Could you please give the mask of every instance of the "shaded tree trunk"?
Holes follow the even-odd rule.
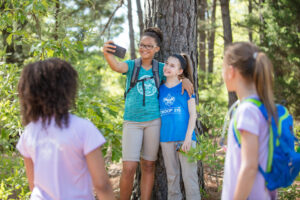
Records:
[[[142,35],[144,29],[143,14],[141,6],[141,4],[140,0],[136,0],[137,10],[137,11],[139,22],[140,36]]]
[[[5,49],[6,56],[5,57],[5,62],[11,64],[17,63],[20,67],[21,66],[26,58],[23,52],[23,47],[21,44],[15,43],[13,42],[16,41],[22,40],[22,36],[14,35],[12,36],[11,41],[12,42],[8,43],[8,38],[10,34],[14,31],[14,29],[13,25],[6,25],[8,26],[1,31],[2,35],[2,47],[0,47],[1,48]],[[29,21],[25,20],[21,24],[18,20],[14,22],[16,26],[15,26],[17,30],[23,30],[28,22]],[[5,12],[5,8],[7,8],[11,9],[12,5],[9,3],[6,4],[4,1],[4,3],[0,3],[0,13]]]
[[[205,0],[199,0],[199,21],[199,51],[200,49],[199,55],[200,53],[199,60],[200,58],[199,63],[200,69],[204,72],[206,72],[206,25],[205,27],[206,20],[205,22],[206,18],[205,16],[207,5],[207,1]],[[203,80],[200,80],[200,82],[203,82]],[[204,78],[206,77],[201,77]]]
[[[232,43],[232,34],[231,23],[229,7],[229,0],[220,0],[221,6],[222,20],[223,24],[224,42],[224,48],[225,50],[226,46]],[[228,103],[228,107],[229,107],[237,100],[237,96],[236,96],[235,92],[229,92],[228,95],[229,98]]]
[[[156,55],[156,59],[163,62],[170,54],[184,52],[190,55],[193,64],[194,72],[195,89],[198,91],[197,58],[197,29],[196,31],[197,23],[197,0],[178,1],[174,0],[145,0],[145,27],[155,26],[160,28],[164,35],[164,41],[161,47],[161,51]],[[157,200],[163,200],[167,199],[167,181],[164,163],[163,160],[161,150],[159,150],[158,159],[156,163],[155,181],[152,193],[152,199]],[[134,192],[133,191],[132,199],[138,199],[139,186],[140,180],[138,179],[139,173],[137,173]],[[204,187],[202,163],[200,161],[198,165],[200,188]],[[197,101],[198,103],[199,101],[198,93],[196,91]]]
[[[209,36],[208,49],[209,49],[208,54],[208,71],[209,73],[213,73],[214,57],[214,47],[215,41],[216,19],[216,0],[213,0],[212,4],[211,19],[211,27]],[[210,82],[211,84],[211,79]]]
[[[262,45],[264,41],[264,28],[265,24],[262,11],[263,7],[264,0],[259,0],[259,15],[260,21],[259,32],[260,44]]]
[[[232,38],[231,20],[230,16],[229,5],[229,0],[220,0],[221,5],[222,21],[223,22],[224,44],[225,48],[228,44],[231,44],[233,39]]]
[[[132,9],[131,0],[126,1],[128,2],[128,16],[129,30],[130,46],[130,55],[131,59],[135,59],[136,58],[135,51],[135,47],[134,32],[133,28],[132,13]]]
[[[56,40],[58,40],[58,35],[59,21],[58,17],[60,10],[60,1],[58,0],[56,0],[55,7],[56,8],[55,13],[55,23],[54,38]]]
[[[252,4],[252,0],[248,0],[248,12],[251,17],[252,13],[252,8],[253,8]],[[249,37],[249,41],[252,42],[253,40],[253,34],[251,29],[249,27],[248,33]]]

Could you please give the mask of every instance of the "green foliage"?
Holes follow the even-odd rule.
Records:
[[[19,76],[20,70],[16,65],[10,64],[0,64],[0,112],[1,116],[0,117],[0,152],[7,150],[13,150],[13,147],[17,140],[17,137],[21,130],[20,116],[18,100],[17,95],[17,81]]]
[[[80,86],[76,105],[76,109],[74,109],[74,113],[82,117],[90,119],[99,129],[107,140],[107,142],[104,147],[104,155],[106,152],[108,147],[113,148],[111,160],[118,161],[121,157],[121,134],[123,117],[124,104],[123,99],[121,94],[123,90],[116,85],[114,90],[119,90],[119,93],[116,94],[111,91],[105,89],[104,85],[108,83],[107,79],[111,80],[115,80],[119,79],[121,75],[110,70],[105,62],[102,58],[96,56],[91,58],[90,57],[89,62],[94,59],[100,67],[100,71],[95,65],[88,63],[87,64],[87,60],[83,60],[78,62],[76,68],[79,74],[80,82]],[[119,82],[115,82],[115,84]],[[111,95],[115,94],[115,96]]]
[[[25,200],[29,199],[30,195],[30,193],[26,176],[25,172],[25,168],[23,163],[23,159],[18,155],[14,153],[10,152],[6,152],[5,154],[1,155],[0,176],[0,199],[5,200],[12,199],[10,200],[16,199],[20,199]]]
[[[300,90],[299,92],[300,84],[299,80],[300,74],[300,61],[299,57],[300,51],[300,36],[299,31],[300,24],[299,20],[300,14],[300,1],[292,1],[280,0],[278,1],[269,1],[264,5],[265,7],[263,15],[265,23],[263,46],[267,51],[273,62],[276,77],[275,91],[278,101],[285,100],[289,109],[295,116],[295,117],[300,116],[300,111],[299,107],[300,101]]]
[[[300,198],[300,192],[297,185],[292,185],[292,186],[285,188],[279,189],[278,193],[279,199],[284,200],[295,200]]]
[[[296,1],[278,0],[279,1],[266,0],[265,3],[258,5],[253,3],[253,11],[251,15],[244,13],[245,19],[241,21],[240,20],[241,26],[245,27],[253,32],[254,43],[256,43],[263,51],[267,53],[273,63],[275,75],[275,84],[274,89],[276,101],[278,103],[283,103],[287,106],[294,116],[294,117],[298,119],[300,115],[300,107],[298,106],[300,103],[300,84],[299,80],[300,74],[300,61],[299,57],[300,51],[300,23],[299,19],[300,15],[300,2]]]

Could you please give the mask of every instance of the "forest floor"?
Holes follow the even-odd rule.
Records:
[[[206,166],[204,168],[208,170],[204,170],[205,186],[206,191],[206,195],[203,197],[202,195],[202,200],[216,200],[220,199],[221,192],[219,190],[218,192],[218,187],[216,183],[211,177],[206,174],[208,174],[210,169]],[[110,164],[109,169],[108,167],[108,172],[113,189],[114,193],[116,198],[119,199],[120,191],[119,184],[122,168],[122,162],[118,162],[120,163],[114,163]]]
[[[204,166],[205,192],[204,196],[202,193],[202,200],[220,200],[221,194],[221,186],[216,184],[218,183],[216,182],[221,183],[222,177],[220,174],[223,174],[223,172],[219,173],[219,178],[218,181],[214,178],[216,177],[208,175],[211,174],[211,170],[209,166]],[[122,168],[122,162],[118,162],[118,163],[111,163],[108,169],[108,172],[113,189],[116,199],[119,199],[120,191],[119,184]],[[300,188],[300,181],[295,181],[292,185],[297,185],[297,189],[299,192]],[[300,197],[295,199],[300,200]],[[290,199],[288,198],[283,198],[286,199]]]

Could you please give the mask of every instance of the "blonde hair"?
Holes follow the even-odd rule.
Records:
[[[238,69],[241,75],[247,80],[255,83],[256,90],[260,99],[266,107],[268,114],[274,117],[275,121],[277,121],[276,112],[276,107],[274,102],[273,89],[273,66],[270,60],[265,53],[261,52],[258,47],[253,44],[249,42],[237,42],[228,46],[225,51],[224,60],[227,64],[232,66]],[[271,118],[269,117],[268,121],[270,122]]]

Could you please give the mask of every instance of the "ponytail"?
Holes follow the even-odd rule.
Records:
[[[193,75],[193,66],[191,61],[190,56],[184,53],[181,53],[181,55],[185,60],[187,65],[186,66],[183,72],[183,76],[187,78],[194,84]]]
[[[272,115],[275,120],[277,124],[276,110],[273,93],[273,67],[271,62],[267,56],[262,52],[255,52],[254,55],[256,54],[254,71],[253,78],[256,88],[259,97],[265,106],[267,110],[268,116]],[[271,122],[271,117],[269,117],[268,121]]]

